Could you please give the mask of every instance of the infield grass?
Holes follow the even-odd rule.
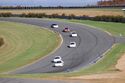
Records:
[[[0,21],[0,36],[4,37],[5,43],[0,49],[0,73],[10,71],[22,66],[29,64],[39,59],[40,59],[51,52],[59,45],[60,41],[60,39],[58,35],[57,34],[43,28],[31,25],[23,24],[19,23],[5,22]]]

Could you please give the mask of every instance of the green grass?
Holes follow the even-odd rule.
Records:
[[[93,28],[101,29],[101,30],[110,32],[112,35],[116,36],[120,36],[120,34],[123,36],[125,36],[125,23],[121,23],[111,22],[107,22],[97,21],[83,20],[72,20],[58,19],[46,19],[49,20],[54,20],[66,22],[79,23],[84,25],[89,26]]]
[[[36,26],[23,24],[18,23],[4,22],[0,22],[0,36],[4,37],[5,43],[0,49],[0,73],[10,71],[22,66],[29,64],[43,57],[53,51],[58,45],[60,41],[60,39],[58,35],[57,34],[45,29],[41,29],[41,28]]]
[[[70,20],[70,22],[75,22],[89,25],[93,26],[106,31],[110,32],[111,34],[119,36],[121,33],[124,37],[125,35],[125,23],[120,23],[106,22],[95,21],[85,20]]]
[[[80,70],[76,72],[66,73],[49,74],[36,74],[30,75],[32,74],[16,75],[11,76],[7,75],[0,75],[0,77],[10,77],[25,78],[25,77],[28,78],[40,78],[55,77],[66,77],[77,76],[89,74],[99,73],[108,72],[116,72],[119,70],[115,69],[115,64],[116,64],[118,59],[122,56],[125,50],[125,44],[117,44],[107,53],[106,53],[105,57],[96,64],[94,65],[92,65],[84,69],[80,69]],[[121,34],[124,36],[125,36],[125,24],[121,23],[104,22],[95,21],[83,20],[62,20],[60,21],[68,22],[72,22],[85,24],[93,26],[99,29],[101,29],[109,32],[113,34],[114,35],[120,36],[118,35]],[[56,20],[58,20],[57,18]]]
[[[81,75],[81,73],[84,74],[89,74],[98,73],[111,72],[118,71],[115,67],[116,64],[118,59],[121,57],[125,50],[125,45],[123,44],[117,44],[113,49],[109,51],[103,59],[96,64],[91,66],[92,67],[89,67],[85,69],[82,69],[78,72],[73,74],[76,75]]]
[[[95,10],[100,10],[103,11],[101,10],[106,11],[118,11],[116,12],[122,11],[123,8],[122,7],[120,8],[95,8]]]

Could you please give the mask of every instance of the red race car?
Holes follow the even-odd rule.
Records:
[[[68,28],[66,28],[62,31],[65,32],[70,32],[70,29]]]

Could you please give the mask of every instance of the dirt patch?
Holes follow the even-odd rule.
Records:
[[[125,53],[118,61],[116,65],[116,69],[121,70],[119,71],[125,72]]]
[[[0,39],[0,47],[4,44],[4,40],[1,36]]]
[[[85,80],[92,81],[92,83],[125,83],[125,53],[118,61],[115,67],[116,67],[116,69],[120,71],[116,72],[110,73],[99,74],[89,75],[74,77],[71,77],[71,79],[81,80]]]

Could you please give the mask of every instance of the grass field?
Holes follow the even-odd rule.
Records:
[[[0,48],[0,73],[12,70],[25,65],[37,60],[48,54],[54,50],[58,45],[60,43],[60,39],[58,35],[57,37],[57,34],[52,32],[45,29],[41,29],[41,28],[36,26],[23,24],[18,23],[4,22],[0,21],[0,35],[5,41],[4,45]]]
[[[109,51],[103,59],[96,64],[89,67],[85,69],[82,69],[76,72],[68,73],[51,74],[32,74],[34,75],[29,74],[19,75],[15,75],[11,76],[11,77],[24,78],[40,78],[57,77],[61,76],[59,77],[66,77],[79,76],[89,74],[101,73],[108,72],[118,72],[116,68],[115,69],[115,64],[116,64],[118,59],[122,56],[125,51],[125,45],[123,44],[116,44],[113,49]],[[72,22],[85,24],[93,26],[98,28],[101,29],[108,31],[113,34],[115,35],[119,35],[121,32],[124,37],[125,35],[125,24],[121,23],[104,22],[93,21],[85,20],[84,20],[61,20],[67,22]],[[9,75],[2,75],[1,73],[0,77],[10,77]]]
[[[116,36],[120,36],[120,34],[124,36],[125,36],[125,24],[124,23],[120,23],[106,22],[93,21],[85,20],[70,20],[70,22],[75,22],[84,24],[93,26],[106,31],[110,32],[111,34]]]
[[[10,12],[14,14],[30,13],[45,13],[49,15],[51,14],[55,14],[56,13],[60,15],[64,13],[67,15],[73,14],[77,16],[87,15],[90,16],[95,16],[108,15],[112,15],[117,16],[118,15],[125,16],[125,14],[121,9],[123,8],[106,8],[108,9],[104,8],[99,8],[101,9],[97,8],[86,8],[84,9],[36,9],[22,10],[23,9],[19,10],[0,10],[0,13]]]

